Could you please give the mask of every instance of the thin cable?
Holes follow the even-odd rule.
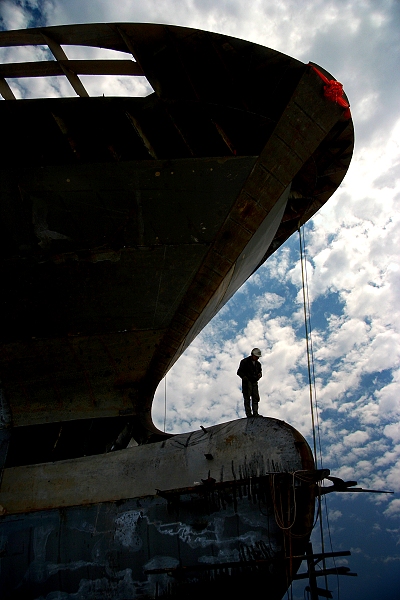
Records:
[[[314,459],[316,468],[318,468],[317,451],[316,446],[315,422],[314,418],[313,395],[312,384],[309,339],[309,329],[307,315],[306,290],[305,274],[304,257],[302,240],[300,227],[298,228],[300,249],[300,259],[302,279],[303,305],[305,328],[305,333],[307,356],[307,363],[309,383],[309,387],[310,407],[312,426]]]
[[[315,365],[313,348],[311,319],[311,314],[309,294],[309,290],[307,268],[307,258],[305,240],[305,226],[303,226],[302,231],[302,244],[304,256],[305,268],[305,276],[307,305],[308,317],[308,326],[310,334],[310,339],[311,363],[312,371],[313,391],[315,411],[317,426],[317,431],[319,452],[320,462],[320,468],[323,468],[321,439],[320,432],[319,415],[316,388]]]
[[[307,273],[306,268],[306,261],[304,237],[304,227],[303,230],[303,240],[300,226],[298,227],[300,251],[300,256],[302,279],[303,301],[307,358],[308,373],[309,381],[310,407],[312,424],[313,442],[314,457],[316,468],[318,467],[315,420],[314,417],[314,410],[318,416],[316,394],[314,360],[312,349],[311,320]],[[325,550],[322,516],[322,507],[320,491],[320,486],[317,486],[318,492],[318,510],[320,526],[320,534],[322,555],[324,556]],[[320,466],[322,469],[322,455],[319,435],[320,459]],[[325,574],[325,587],[328,591],[328,584],[327,577]],[[326,562],[323,556],[323,567],[326,571]],[[315,400],[315,407],[314,409],[313,396]]]
[[[167,375],[165,375],[164,380],[164,433],[166,430],[166,422],[167,404]]]
[[[157,294],[156,299],[154,312],[153,319],[153,326],[154,328],[156,318],[159,299],[160,294],[161,284],[166,257],[166,253],[167,247],[165,244],[164,248],[164,252],[162,265],[160,271]]]
[[[327,525],[331,551],[333,554],[333,546],[332,542],[330,526],[328,514],[327,500],[325,494],[324,499],[325,509]],[[340,600],[340,583],[338,573],[336,573],[337,586],[338,590],[338,600]],[[334,555],[332,558],[333,560],[334,567],[336,570],[336,561]]]
[[[275,520],[278,526],[282,530],[290,530],[295,523],[297,514],[297,504],[295,494],[295,474],[293,471],[292,476],[293,502],[293,511],[294,515],[291,523],[290,522],[290,510],[291,508],[290,497],[289,495],[288,501],[288,526],[285,526],[283,512],[282,502],[282,498],[280,495],[281,507],[281,514],[278,513],[278,510],[276,497],[275,474],[272,474],[271,496],[272,496],[274,512]],[[289,490],[289,494],[290,494],[290,488]]]

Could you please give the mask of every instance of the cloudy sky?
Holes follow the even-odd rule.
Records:
[[[340,579],[341,600],[397,600],[400,587],[400,397],[399,344],[400,166],[400,2],[396,0],[255,0],[249,3],[237,0],[75,0],[0,0],[0,29],[85,22],[124,21],[166,23],[199,28],[243,38],[278,50],[305,62],[312,61],[324,67],[342,82],[351,104],[356,136],[355,154],[348,173],[340,189],[306,227],[305,235],[317,398],[323,466],[339,477],[357,480],[364,488],[394,490],[395,495],[355,494],[330,494],[327,503],[333,550],[352,549],[352,556],[338,564],[347,564],[360,576]],[[245,285],[193,343],[160,385],[154,404],[154,421],[163,430],[166,398],[166,431],[182,432],[244,416],[237,369],[239,361],[256,345],[263,350],[260,413],[288,421],[312,441],[307,376],[298,237],[291,238]],[[144,82],[132,83],[123,78],[99,82],[96,90],[90,81],[86,81],[91,93],[120,94],[149,92]],[[29,94],[59,93],[45,81],[37,81]],[[303,598],[304,583],[294,586],[294,597]],[[17,97],[28,95],[24,86],[14,87]],[[329,587],[337,593],[337,581],[333,578]],[[75,59],[77,50],[72,48],[68,56]],[[2,58],[11,60],[7,50]],[[325,544],[330,549],[328,531]]]

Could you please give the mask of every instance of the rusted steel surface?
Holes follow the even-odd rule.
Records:
[[[117,416],[130,406],[133,415],[141,410],[138,387],[146,375],[155,349],[167,331],[172,318],[202,262],[231,202],[231,195],[236,195],[254,162],[253,158],[228,159],[221,161],[207,159],[140,164],[99,165],[70,168],[50,168],[42,170],[39,181],[34,169],[18,177],[29,198],[41,198],[46,202],[33,204],[33,221],[42,223],[35,233],[38,242],[50,246],[57,242],[72,251],[48,254],[43,261],[10,258],[2,264],[7,297],[6,312],[1,320],[4,343],[1,350],[3,382],[13,405],[14,422],[16,426],[93,417]],[[101,241],[111,237],[119,237],[117,248],[101,248]],[[19,242],[29,244],[29,232],[19,231]],[[228,196],[220,196],[221,185],[232,190]],[[60,230],[66,239],[54,239]]]
[[[300,508],[307,486],[293,488],[291,478],[284,481],[266,481],[261,485],[255,485],[250,495],[248,489],[237,490],[237,496],[227,492],[221,496],[215,493],[182,496],[174,506],[161,497],[153,497],[35,513],[20,518],[10,517],[4,519],[2,533],[2,570],[0,576],[3,599],[30,598],[43,598],[56,594],[66,599],[83,600],[90,598],[121,600],[137,598],[216,598],[248,591],[250,583],[256,597],[264,597],[267,588],[269,600],[281,599],[291,577],[298,569],[299,561],[285,560],[285,536],[277,524],[274,513],[273,486],[277,485],[284,498],[279,507],[293,520],[295,498]],[[293,530],[293,534],[305,533],[302,526]],[[298,550],[299,542],[295,537],[292,546]],[[298,523],[303,515],[301,509],[297,516]]]
[[[45,509],[102,502],[156,494],[156,490],[167,490],[192,486],[210,477],[219,482],[250,477],[259,477],[272,472],[290,472],[314,468],[309,448],[303,437],[286,423],[272,418],[254,418],[235,421],[186,434],[177,435],[161,442],[134,447],[104,455],[82,457],[78,459],[9,468],[5,469],[0,495],[0,503],[9,514]],[[206,455],[212,455],[212,460],[207,460]]]
[[[0,102],[0,118],[7,147],[0,164],[2,193],[0,212],[3,225],[0,273],[4,288],[2,297],[0,371],[17,426],[30,426],[131,415],[140,442],[158,434],[151,420],[152,400],[157,384],[197,334],[259,265],[326,201],[343,179],[351,157],[354,129],[341,108],[323,96],[323,81],[310,66],[267,48],[231,37],[171,26],[121,23],[43,28],[18,32],[0,32],[0,46],[47,44],[56,60],[44,63],[4,65],[0,71],[6,95],[10,96],[7,77],[64,71],[79,96],[87,94],[78,78],[79,73],[109,73],[109,61],[68,61],[68,45],[98,46],[119,51],[134,59],[115,61],[115,72],[127,69],[146,77],[154,92],[144,98],[59,98]]]
[[[267,588],[271,600],[280,599],[298,568],[303,553],[312,530],[316,478],[311,451],[301,435],[285,423],[275,419],[251,418],[177,436],[165,442],[125,450],[111,455],[22,468],[19,484],[34,490],[31,497],[37,497],[32,513],[18,511],[17,485],[14,489],[14,516],[10,495],[1,493],[0,500],[8,511],[2,518],[0,585],[3,599],[50,597],[51,593],[76,600],[85,600],[94,594],[97,599],[158,598],[220,598],[222,592],[229,595],[247,589],[251,580],[256,595]],[[17,469],[5,469],[4,487],[15,485]],[[44,498],[54,498],[56,508],[37,511]],[[125,489],[118,488],[122,481]]]

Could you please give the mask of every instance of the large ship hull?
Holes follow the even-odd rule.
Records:
[[[47,45],[56,60],[0,65],[0,117],[4,144],[0,164],[1,262],[0,358],[1,586],[6,598],[120,599],[170,597],[220,597],[223,592],[247,591],[249,582],[266,582],[270,600],[283,596],[306,548],[312,526],[316,475],[308,444],[290,426],[272,419],[250,419],[177,436],[156,429],[150,411],[157,385],[195,337],[258,267],[327,201],[343,179],[353,152],[353,128],[345,97],[325,93],[331,75],[272,50],[226,36],[171,26],[122,23],[68,26],[0,32],[0,47]],[[78,75],[98,74],[144,76],[154,92],[139,98],[89,97]],[[79,98],[16,99],[11,82],[18,78],[65,75]],[[128,60],[69,61],[64,51],[70,46],[94,46],[126,53]],[[126,448],[132,438],[139,446]]]
[[[156,598],[219,598],[222,591],[226,594],[247,590],[251,579],[255,595],[272,600],[281,598],[299,566],[298,556],[302,553],[312,531],[315,490],[314,465],[310,449],[302,436],[291,427],[277,419],[254,418],[244,419],[173,437],[163,442],[130,448],[117,453],[54,463],[7,469],[3,480],[2,499],[14,514],[4,515],[2,523],[2,555],[0,583],[4,600],[62,597],[66,600]]]
[[[344,178],[353,148],[353,124],[340,105],[324,97],[324,81],[311,66],[269,49],[225,36],[170,26],[126,24],[97,24],[0,33],[0,45],[10,46],[48,43],[58,61],[0,65],[0,79],[58,73],[57,68],[70,72],[100,72],[96,61],[64,61],[67,45],[94,45],[129,53],[136,60],[122,61],[123,68],[146,77],[155,92],[144,98],[55,98],[1,102],[0,115],[7,150],[1,158],[2,283],[0,374],[16,428],[86,420],[89,428],[93,419],[108,418],[132,425],[143,441],[158,435],[151,418],[151,405],[158,383],[201,330],[259,265],[323,205]],[[118,61],[100,61],[100,68],[117,71]]]

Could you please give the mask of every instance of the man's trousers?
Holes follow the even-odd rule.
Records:
[[[258,416],[258,409],[259,399],[258,382],[251,382],[245,379],[242,379],[242,391],[244,399],[244,404],[245,412],[247,417]]]

